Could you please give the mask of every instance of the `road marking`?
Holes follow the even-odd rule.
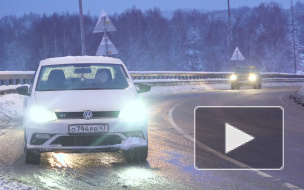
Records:
[[[225,155],[211,148],[200,142],[196,142],[198,146],[218,156],[223,159],[228,161],[242,168],[250,168],[250,167],[244,164]],[[171,108],[167,116],[169,121],[171,124],[175,129],[175,130],[186,138],[193,142],[194,142],[194,138],[192,137],[188,134],[183,131],[174,121],[172,114],[176,107],[177,107],[183,103],[191,100],[185,100],[183,101],[182,101]],[[270,175],[258,170],[248,170],[255,173],[263,177],[268,178],[272,178],[274,177]],[[304,190],[304,189],[298,187],[289,183],[283,183],[282,185],[290,189],[295,190]],[[280,179],[276,178],[275,178],[271,180],[274,181],[280,181]]]
[[[272,176],[263,172],[257,170],[256,172],[257,174],[262,176],[266,178],[271,178]]]
[[[283,104],[288,105],[285,101],[283,101],[282,97],[283,99],[283,95],[282,95],[278,97],[280,98],[279,99]]]
[[[242,168],[250,168],[250,167],[242,163],[227,156],[209,147],[202,143],[197,141],[197,145],[206,150],[214,154],[219,157],[232,163]],[[169,121],[171,124],[176,130],[178,132],[186,138],[192,141],[193,142],[195,141],[194,138],[189,135],[182,130],[174,121],[172,114],[175,108],[185,102],[190,100],[185,100],[177,104],[171,108],[168,114],[168,117]],[[265,176],[269,174],[264,174]],[[256,171],[258,170],[253,170]],[[263,173],[262,171],[261,173]]]
[[[284,183],[283,185],[288,188],[294,190],[303,190],[303,189],[293,185],[289,183]]]

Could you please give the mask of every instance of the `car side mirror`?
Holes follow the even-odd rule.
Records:
[[[31,93],[29,93],[29,90],[28,86],[23,86],[19,87],[16,89],[18,94],[29,96],[30,96]]]
[[[151,90],[151,85],[147,84],[139,84],[138,86],[139,90],[137,90],[138,93],[142,93],[147,92]]]

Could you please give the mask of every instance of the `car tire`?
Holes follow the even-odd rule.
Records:
[[[235,85],[231,84],[231,90],[234,90],[235,89]]]
[[[262,84],[261,83],[258,85],[258,89],[261,89],[262,88]]]
[[[134,149],[124,151],[125,158],[127,162],[145,162],[148,156],[148,146],[144,147],[142,147]]]
[[[240,89],[240,86],[238,86],[234,87],[238,90]]]
[[[25,149],[25,157],[26,155],[25,162],[27,164],[33,164],[38,165],[40,164],[41,154],[39,153],[35,153],[27,149]]]

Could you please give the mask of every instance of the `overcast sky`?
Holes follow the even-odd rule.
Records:
[[[227,0],[83,0],[83,7],[84,13],[90,12],[90,14],[98,16],[103,8],[109,15],[116,13],[120,13],[127,9],[132,7],[133,5],[137,8],[144,10],[156,7],[160,8],[163,11],[170,11],[180,9],[191,9],[214,10],[220,10],[227,9]],[[1,9],[0,13],[0,17],[7,15],[14,15],[19,16],[30,12],[42,14],[44,13],[48,14],[52,14],[54,12],[62,13],[63,12],[68,11],[72,13],[80,11],[78,5],[79,0],[0,0],[0,5]],[[247,6],[251,7],[258,6],[262,2],[268,3],[274,0],[230,0],[230,7],[235,8],[242,6]],[[290,8],[290,0],[275,0],[277,3],[281,4],[283,8]],[[293,0],[294,2],[299,1],[304,2],[304,0]]]

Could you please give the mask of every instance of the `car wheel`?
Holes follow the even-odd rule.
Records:
[[[37,165],[41,163],[40,162],[41,154],[39,153],[35,153],[27,149],[25,149],[26,160],[25,158],[26,165],[27,164],[33,164]]]
[[[262,88],[262,84],[261,83],[258,85],[258,89],[261,89]]]
[[[148,154],[148,146],[144,147],[142,147],[134,149],[124,151],[125,158],[127,161],[128,162],[145,162],[147,158]]]
[[[238,90],[240,89],[240,86],[238,86],[234,87]]]
[[[231,84],[231,90],[234,90],[235,89],[235,85]]]
[[[258,84],[254,84],[253,87],[253,89],[257,89],[258,88]]]

